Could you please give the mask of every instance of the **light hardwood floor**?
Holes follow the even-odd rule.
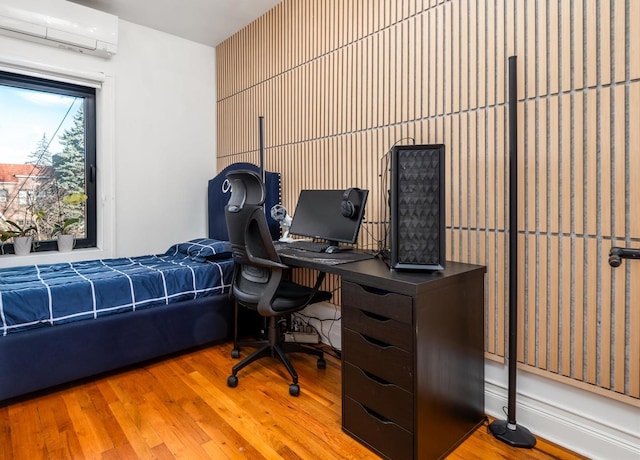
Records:
[[[289,378],[283,367],[270,359],[264,359],[239,373],[239,387],[232,389],[227,387],[226,380],[234,360],[230,356],[231,344],[222,344],[184,354],[83,382],[0,407],[0,459],[190,459],[375,459],[380,458],[341,431],[340,360],[327,356],[327,370],[316,370],[314,357],[292,354],[292,360],[300,376],[301,395],[296,398],[288,395]],[[535,449],[514,449],[497,440],[482,426],[450,455],[449,459],[567,459],[582,458],[539,438]]]

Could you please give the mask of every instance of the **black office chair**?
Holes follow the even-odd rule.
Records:
[[[236,387],[238,383],[237,373],[251,363],[265,356],[278,357],[283,363],[294,381],[289,388],[290,395],[299,396],[298,376],[285,352],[303,352],[318,356],[317,367],[323,369],[326,365],[322,351],[312,347],[283,341],[278,326],[280,319],[304,308],[311,303],[330,300],[331,293],[318,290],[325,274],[320,272],[313,288],[291,282],[284,276],[289,267],[282,264],[274,246],[268,227],[264,210],[265,190],[262,180],[257,173],[247,170],[236,170],[228,173],[227,177],[231,185],[231,196],[225,210],[225,214],[235,267],[231,293],[235,300],[235,328],[233,357],[239,357],[237,333],[238,305],[255,310],[262,316],[268,317],[268,340],[255,342],[259,348],[232,368],[232,375],[228,377],[227,383],[229,387]]]

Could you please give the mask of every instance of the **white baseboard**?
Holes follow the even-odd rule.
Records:
[[[640,409],[605,397],[519,370],[515,384],[517,388],[515,417],[517,424],[527,428],[534,434],[590,458],[608,460],[640,460]],[[506,366],[492,362],[486,362],[485,397],[485,413],[503,421],[507,418],[503,410],[507,405],[507,381]]]

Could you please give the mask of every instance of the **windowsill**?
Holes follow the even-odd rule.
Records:
[[[109,258],[113,256],[105,250],[97,248],[88,248],[86,249],[75,249],[69,252],[49,251],[31,253],[27,255],[20,255],[8,254],[0,255],[0,268],[4,268],[31,265],[36,265],[66,262],[72,262],[86,260],[91,260]]]

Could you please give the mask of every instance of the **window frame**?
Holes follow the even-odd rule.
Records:
[[[76,239],[75,248],[97,248],[97,143],[96,88],[28,75],[14,73],[0,70],[0,84],[13,87],[83,98],[83,108],[85,127],[84,147],[85,151],[85,193],[87,197],[85,204],[85,237]],[[34,246],[34,252],[48,252],[57,250],[57,243],[55,239],[38,241]],[[13,244],[5,243],[4,248],[5,252],[13,252]]]

